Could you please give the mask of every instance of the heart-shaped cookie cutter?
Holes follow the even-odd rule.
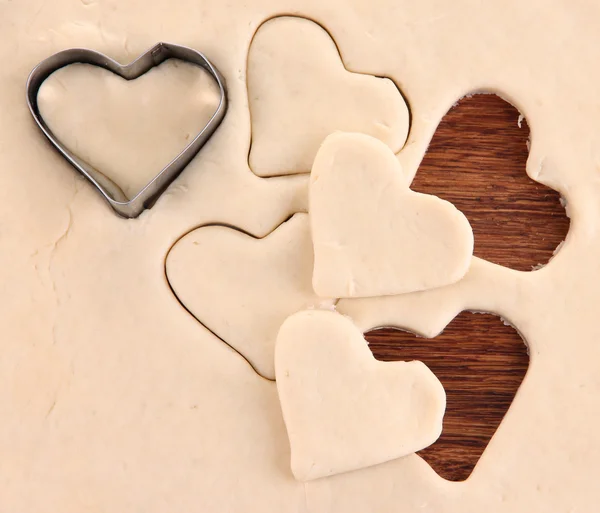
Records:
[[[33,69],[27,80],[27,100],[29,108],[38,126],[56,149],[81,173],[96,187],[117,213],[126,218],[133,218],[139,216],[143,210],[151,207],[156,200],[192,160],[213,134],[224,118],[227,108],[227,96],[225,80],[217,69],[202,53],[187,47],[161,42],[154,46],[131,63],[124,65],[94,50],[79,48],[68,49],[57,53],[44,60]],[[220,99],[217,109],[207,124],[186,147],[141,190],[132,199],[128,199],[119,186],[92,166],[75,155],[57,138],[41,116],[37,101],[38,92],[43,82],[55,71],[70,64],[81,63],[94,65],[105,69],[127,80],[134,80],[165,61],[172,58],[198,65],[207,71],[217,83],[220,93]]]

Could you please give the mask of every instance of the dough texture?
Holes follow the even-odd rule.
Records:
[[[311,286],[313,254],[307,214],[297,214],[263,239],[257,239],[233,229],[221,226],[206,226],[193,231],[178,241],[167,257],[166,267],[168,279],[177,297],[196,318],[245,357],[260,374],[269,379],[275,379],[274,360],[275,339],[282,323],[291,314],[310,307],[332,307],[335,301],[316,297]]]
[[[600,4],[584,0],[453,0],[260,0],[84,1],[0,0],[0,59],[0,319],[0,511],[11,513],[125,513],[220,512],[335,513],[591,513],[600,505],[599,368],[600,220],[598,63]],[[517,106],[531,125],[531,152],[525,173],[564,194],[572,229],[556,257],[540,271],[522,273],[473,258],[465,279],[445,287],[398,296],[340,300],[338,307],[363,331],[387,324],[425,332],[438,330],[462,308],[494,312],[514,324],[527,342],[531,356],[530,368],[508,412],[466,483],[446,483],[417,454],[302,484],[290,472],[290,447],[275,383],[260,377],[244,359],[188,313],[174,295],[165,276],[165,259],[178,239],[199,227],[219,223],[263,238],[296,212],[307,212],[308,175],[263,179],[251,171],[248,160],[253,133],[247,79],[249,49],[256,32],[264,21],[287,12],[310,18],[325,27],[336,42],[347,70],[393,79],[411,106],[409,138],[397,155],[406,184],[412,180],[440,119],[458,98],[478,90],[497,92]],[[25,79],[36,64],[58,50],[87,46],[126,63],[160,40],[187,45],[204,52],[225,76],[230,102],[226,118],[211,140],[153,207],[134,220],[119,219],[96,192],[47,143],[30,116],[25,99]],[[321,127],[367,101],[363,98],[341,110],[314,109]],[[101,155],[100,126],[79,134]],[[280,118],[294,111],[300,100],[291,97],[276,114]],[[90,110],[97,117],[105,106],[90,95]],[[298,40],[291,36],[279,44],[297,52]],[[164,120],[154,115],[149,122],[158,131]],[[342,95],[328,85],[331,101]],[[315,76],[328,84],[326,69]],[[271,157],[280,145],[273,141]]]
[[[57,70],[42,84],[38,96],[38,103],[41,115],[54,133],[69,149],[120,186],[130,200],[174,158],[179,154],[204,127],[215,112],[219,102],[219,90],[213,78],[203,68],[175,59],[169,59],[137,79],[128,81],[102,68],[86,64],[73,64]]]
[[[466,273],[473,254],[473,234],[467,218],[450,203],[434,196],[417,193],[409,189],[395,156],[383,143],[366,135],[335,133],[326,139],[316,157],[310,179],[309,208],[315,256],[313,286],[318,295],[329,297],[364,297],[400,294],[444,286],[460,280]]]
[[[310,172],[314,158],[321,143],[329,134],[337,130],[366,133],[382,140],[396,153],[400,150],[406,140],[409,124],[408,108],[400,92],[391,80],[350,72],[345,68],[335,44],[328,33],[316,23],[302,18],[280,17],[268,21],[259,28],[251,44],[248,60],[248,84],[249,104],[252,123],[252,145],[250,153],[250,166],[257,175],[266,177]]]
[[[291,447],[291,467],[296,478],[305,481],[366,467],[411,454],[432,444],[441,434],[445,403],[445,393],[442,385],[432,372],[421,362],[377,362],[369,349],[366,341],[351,320],[335,312],[321,311],[305,311],[293,315],[284,322],[278,335],[276,349],[276,368],[277,386]]]

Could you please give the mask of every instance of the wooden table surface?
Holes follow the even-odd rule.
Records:
[[[525,171],[529,132],[525,121],[521,129],[517,124],[519,113],[510,105],[494,95],[478,95],[463,100],[449,112],[441,123],[412,185],[413,190],[437,195],[455,204],[470,220],[475,236],[475,255],[511,268],[526,271],[549,260],[553,252],[567,234],[569,222],[561,205],[558,193],[529,179]],[[377,330],[366,335],[375,357],[386,361],[415,359],[424,361],[443,383],[447,394],[447,409],[442,436],[435,444],[420,453],[442,477],[456,481],[464,480],[469,476],[485,447],[499,425],[525,375],[528,365],[527,349],[519,334],[494,315],[463,312],[446,329],[443,334],[433,339],[416,338],[413,334],[393,329]]]

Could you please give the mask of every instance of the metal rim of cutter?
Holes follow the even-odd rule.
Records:
[[[126,218],[137,218],[145,209],[150,208],[158,198],[191,161],[210,138],[224,118],[227,108],[227,92],[224,78],[209,60],[200,52],[184,46],[161,42],[154,46],[131,63],[124,65],[94,50],[79,48],[68,49],[57,53],[40,62],[30,74],[27,81],[27,103],[36,123],[51,143],[65,158],[72,165],[94,185],[117,213]],[[39,90],[43,82],[55,71],[71,64],[81,63],[94,65],[105,69],[127,80],[134,80],[165,61],[173,58],[197,65],[206,70],[217,83],[220,93],[219,105],[210,120],[188,145],[139,192],[129,200],[119,186],[92,166],[75,155],[57,138],[41,116],[37,100]]]

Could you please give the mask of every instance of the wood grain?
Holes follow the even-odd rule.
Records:
[[[529,179],[525,172],[529,131],[525,122],[521,129],[517,124],[519,113],[510,105],[494,95],[479,95],[463,100],[449,112],[440,125],[412,185],[414,190],[439,196],[455,204],[470,220],[475,236],[475,254],[490,261],[519,270],[530,270],[538,264],[547,262],[568,231],[569,223],[556,192]],[[376,330],[366,335],[376,359],[388,361],[417,359],[425,362],[443,383],[447,394],[447,410],[442,437],[433,445],[420,453],[441,476],[458,482],[467,478],[502,420],[527,370],[528,358],[526,347],[518,333],[495,316],[464,312],[455,319],[439,337],[429,340],[395,329]]]
[[[551,189],[530,179],[525,171],[528,154],[527,145],[529,130],[525,121],[518,127],[519,113],[514,107],[494,95],[478,95],[463,100],[447,114],[438,128],[427,153],[411,186],[416,191],[437,195],[451,202],[468,217],[475,235],[475,255],[493,262],[519,270],[529,271],[537,265],[548,261],[556,248],[565,238],[569,228],[569,221],[561,204],[559,194]]]

